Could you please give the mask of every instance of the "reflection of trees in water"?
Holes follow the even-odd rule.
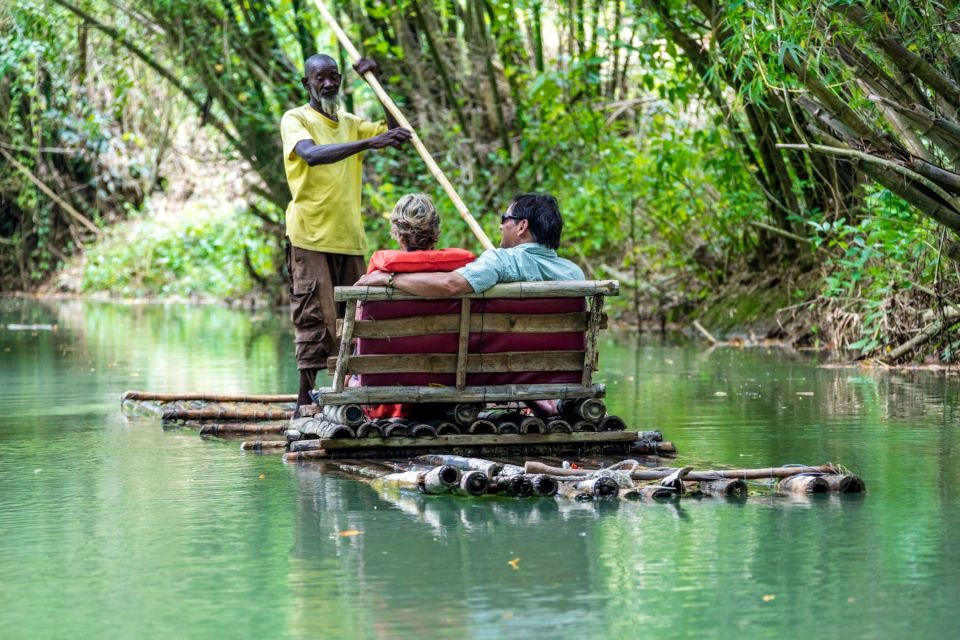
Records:
[[[475,624],[509,624],[514,617],[536,616],[541,626],[568,619],[581,625],[595,614],[571,606],[571,599],[602,592],[596,537],[604,515],[619,508],[618,502],[583,504],[545,499],[461,498],[378,491],[365,482],[338,477],[318,464],[295,469],[300,485],[290,582],[297,599],[296,633],[416,636],[466,634]],[[374,618],[380,622],[375,633],[366,632]],[[340,531],[363,531],[358,535],[342,538]],[[516,570],[508,562],[519,557]]]
[[[250,311],[207,305],[169,304],[124,304],[72,300],[51,302],[46,305],[60,328],[59,334],[65,348],[77,353],[94,354],[86,358],[100,365],[132,370],[139,374],[132,386],[154,389],[179,389],[233,391],[254,393],[259,391],[280,392],[295,387],[291,330],[284,314],[272,311]]]

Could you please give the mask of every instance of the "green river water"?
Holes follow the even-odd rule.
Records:
[[[681,451],[677,461],[699,467],[842,463],[862,475],[868,494],[807,500],[760,496],[737,502],[686,499],[677,504],[571,504],[555,500],[469,499],[379,495],[371,486],[282,462],[279,456],[240,452],[237,440],[201,439],[194,430],[164,430],[157,419],[125,419],[118,400],[124,390],[291,393],[296,384],[289,324],[282,314],[190,306],[130,306],[90,302],[40,302],[0,298],[0,638],[731,638],[960,638],[960,379],[939,374],[823,369],[808,359],[770,351],[668,346],[648,337],[614,336],[602,343],[600,379],[608,384],[607,407],[637,429],[659,428]],[[10,326],[56,324],[55,331]]]

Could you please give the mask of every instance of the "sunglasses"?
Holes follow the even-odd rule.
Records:
[[[522,218],[508,214],[505,214],[501,215],[501,225],[506,223],[509,220],[514,220],[518,221],[524,219]]]

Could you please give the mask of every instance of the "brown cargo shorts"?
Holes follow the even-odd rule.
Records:
[[[366,272],[365,262],[362,256],[318,252],[295,247],[288,242],[286,246],[286,258],[290,281],[289,295],[292,322],[295,330],[295,350],[298,369],[325,369],[327,356],[338,351],[336,336],[336,320],[343,317],[345,303],[337,304],[334,299],[334,286],[351,286]]]

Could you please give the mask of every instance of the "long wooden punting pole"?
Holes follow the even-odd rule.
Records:
[[[121,400],[165,402],[190,401],[221,402],[256,403],[279,403],[296,402],[298,396],[293,394],[287,395],[234,395],[199,393],[157,393],[131,390],[124,393]]]
[[[495,248],[492,243],[479,225],[442,171],[428,151],[414,129],[384,89],[372,72],[368,72],[363,75],[384,106],[401,126],[412,132],[412,143],[426,164],[433,176],[438,180],[453,203],[460,215],[485,249]],[[322,0],[314,0],[315,4],[342,46],[348,53],[354,64],[362,58],[360,54]]]

